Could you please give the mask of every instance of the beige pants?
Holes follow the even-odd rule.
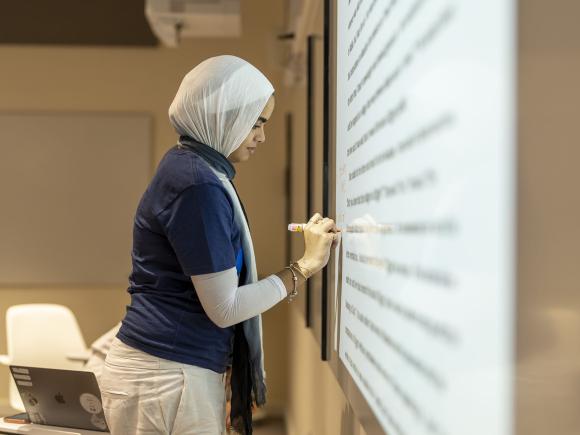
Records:
[[[222,435],[225,429],[225,374],[219,374],[207,369],[171,361],[153,356],[126,345],[119,340],[115,339],[107,356],[100,382],[104,412],[112,435],[170,434],[175,435]]]

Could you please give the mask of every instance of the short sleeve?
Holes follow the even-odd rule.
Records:
[[[236,263],[236,255],[232,240],[232,231],[234,223],[232,206],[226,192],[219,186],[211,184],[201,184],[192,186],[183,191],[159,216],[159,220],[182,268],[183,272],[188,276],[200,274],[219,272],[234,267]]]

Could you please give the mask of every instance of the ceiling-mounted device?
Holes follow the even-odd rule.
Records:
[[[174,47],[178,46],[181,39],[200,37],[241,37],[241,15],[240,0],[146,0],[145,7],[145,14],[153,32],[164,46]]]

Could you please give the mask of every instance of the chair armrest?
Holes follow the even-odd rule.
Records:
[[[87,362],[91,355],[91,350],[87,350],[83,352],[75,352],[66,354],[66,358],[71,361],[74,361]]]
[[[3,365],[10,365],[11,363],[9,355],[0,355],[0,364]]]

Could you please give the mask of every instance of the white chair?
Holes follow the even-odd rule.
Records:
[[[88,356],[86,345],[75,317],[71,310],[64,306],[52,304],[28,304],[9,307],[6,314],[7,355],[0,355],[0,363],[7,365],[18,365],[77,370],[81,369]],[[25,411],[14,381],[11,378],[9,394],[10,406],[16,409]]]

